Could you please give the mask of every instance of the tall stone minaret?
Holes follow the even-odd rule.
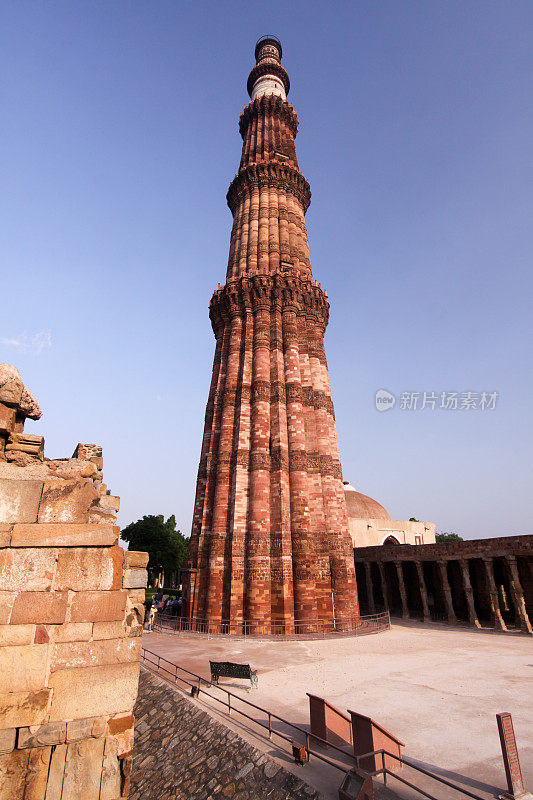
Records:
[[[323,340],[329,309],[328,297],[312,276],[304,217],[311,197],[309,184],[299,170],[294,143],[298,126],[297,115],[286,99],[291,82],[281,62],[282,48],[277,38],[262,37],[255,49],[256,62],[246,83],[251,100],[241,115],[239,125],[243,146],[239,171],[229,187],[227,199],[233,218],[226,283],[212,295],[210,316],[216,340],[212,380],[207,405],[189,554],[190,585],[186,587],[186,614],[199,620],[260,623],[285,623],[291,631],[294,621],[336,620],[338,625],[359,615],[353,554],[348,526],[333,407]],[[311,630],[311,625],[300,625],[297,630]]]

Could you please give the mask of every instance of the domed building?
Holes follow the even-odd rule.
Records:
[[[397,544],[429,544],[435,542],[435,524],[416,521],[400,521],[392,520],[390,515],[380,503],[372,498],[359,492],[345,480],[344,489],[350,533],[354,547],[360,547]]]

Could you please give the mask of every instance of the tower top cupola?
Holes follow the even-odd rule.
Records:
[[[252,101],[264,95],[276,95],[286,99],[290,86],[290,81],[287,73],[281,63],[282,51],[281,43],[277,37],[269,35],[260,38],[255,47],[255,54],[256,64],[251,71],[247,83],[247,89]]]

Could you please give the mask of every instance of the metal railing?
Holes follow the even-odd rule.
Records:
[[[356,756],[352,753],[327,741],[296,724],[236,694],[169,660],[146,648],[141,648],[141,663],[155,674],[161,675],[166,680],[176,685],[180,683],[193,690],[195,696],[204,695],[227,709],[228,716],[234,713],[246,719],[268,733],[268,738],[274,745],[281,747],[272,737],[277,737],[289,745],[301,744],[305,751],[307,762],[312,757],[332,767],[345,775],[355,767],[361,773],[372,777],[382,775],[386,786],[387,776],[392,777],[430,800],[442,800],[436,796],[428,792],[387,767],[385,758],[391,758],[433,780],[473,800],[486,800],[486,797],[478,795],[444,778],[429,771],[407,759],[383,749],[376,750]],[[313,744],[335,751],[344,760],[348,759],[350,766],[343,766],[313,749]],[[381,768],[373,771],[361,767],[361,761],[373,756],[381,756]],[[296,740],[272,725],[273,721],[281,723],[302,739],[303,743]],[[252,716],[242,709],[236,706],[236,702],[265,715],[265,722]],[[225,698],[210,693],[208,689],[218,690]]]
[[[309,637],[318,638],[367,635],[390,629],[390,617],[388,611],[376,614],[351,618],[338,618],[334,620],[297,620],[290,622],[273,620],[268,622],[254,621],[236,621],[217,619],[189,618],[157,613],[154,622],[154,629],[167,632],[201,634],[211,636],[275,637],[281,639]]]
[[[268,737],[271,741],[273,736],[278,737],[290,745],[300,744],[304,747],[306,754],[306,760],[309,761],[312,756],[345,774],[355,765],[355,759],[353,754],[324,740],[320,737],[268,710],[251,702],[232,692],[172,662],[145,648],[141,648],[141,663],[150,668],[156,674],[164,673],[163,677],[170,682],[181,683],[194,690],[196,696],[203,694],[226,708],[229,716],[234,713],[243,717],[268,732]],[[324,747],[336,751],[351,762],[351,766],[342,766],[313,749],[313,740]],[[293,738],[272,725],[273,720],[284,725],[296,733],[304,741],[296,742]],[[241,703],[248,708],[253,709],[266,716],[266,723],[252,716],[236,706],[236,702]],[[206,690],[215,689],[221,692],[225,697],[218,697]]]
[[[391,770],[386,766],[385,757],[389,757],[410,768],[474,800],[486,800],[486,798],[476,794],[423,768],[402,756],[399,756],[384,749],[379,749],[355,757],[358,769],[360,769],[361,761],[367,758],[380,755],[382,760],[382,766],[379,770],[372,771],[365,768],[369,775],[373,776],[378,775],[383,775],[384,784],[387,784],[387,776],[392,777],[430,800],[441,800],[400,775],[396,772]]]

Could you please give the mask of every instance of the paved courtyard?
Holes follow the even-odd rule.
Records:
[[[309,721],[307,691],[324,697],[342,711],[352,709],[373,717],[406,743],[405,754],[474,792],[493,797],[506,788],[495,714],[504,711],[512,713],[526,786],[533,789],[533,640],[526,636],[473,631],[444,626],[395,623],[389,632],[365,637],[334,640],[276,642],[247,640],[202,639],[154,633],[145,634],[143,641],[145,647],[209,679],[209,659],[251,663],[258,670],[259,689],[248,692],[245,681],[222,680],[231,690],[295,723],[306,725]],[[239,728],[241,735],[247,735],[246,728]]]

